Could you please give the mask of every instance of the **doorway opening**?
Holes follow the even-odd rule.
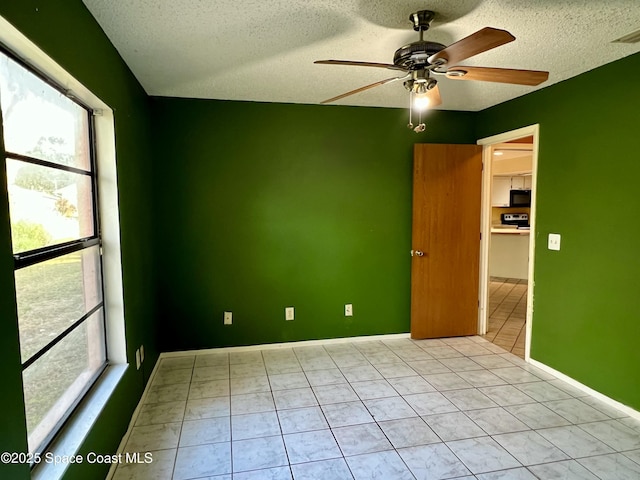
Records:
[[[490,276],[489,287],[489,303],[487,331],[484,336],[489,341],[522,358],[525,353],[527,292],[527,280],[514,278]]]
[[[534,125],[479,140],[478,144],[483,146],[483,163],[479,298],[478,333],[497,345],[525,359],[529,359],[533,305],[533,262],[535,250],[535,203],[539,126]]]

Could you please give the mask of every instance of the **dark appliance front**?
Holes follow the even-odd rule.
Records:
[[[510,200],[509,207],[531,207],[531,190],[510,190]]]

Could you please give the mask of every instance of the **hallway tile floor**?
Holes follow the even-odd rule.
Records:
[[[527,301],[527,280],[511,279],[495,277],[491,277],[489,287],[489,310],[488,329],[484,338],[518,356],[524,359],[525,343],[525,328]]]
[[[120,464],[113,479],[328,480],[477,479],[481,480],[572,479],[630,480],[640,478],[640,421],[625,415],[529,364],[478,336],[418,341],[403,339],[355,341],[289,348],[198,353],[161,358],[124,447],[125,452],[152,452],[152,464]]]

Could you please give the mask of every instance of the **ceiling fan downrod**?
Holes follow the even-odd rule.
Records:
[[[427,31],[430,27],[431,23],[435,17],[435,12],[428,10],[422,10],[411,14],[409,18],[413,24],[413,29],[421,33],[421,41],[422,39],[422,32]]]

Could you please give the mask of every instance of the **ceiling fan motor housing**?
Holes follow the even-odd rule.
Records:
[[[422,41],[418,41],[406,45],[396,50],[393,61],[394,65],[401,67],[408,70],[414,70],[423,68],[430,65],[427,60],[428,58],[444,49],[446,47],[438,42]]]

